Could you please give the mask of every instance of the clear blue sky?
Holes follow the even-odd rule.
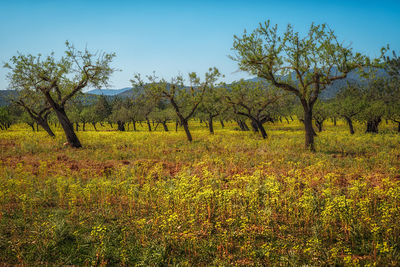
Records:
[[[298,32],[305,32],[311,23],[327,23],[333,28],[340,39],[352,45],[355,51],[359,51],[373,57],[378,55],[381,47],[389,43],[391,48],[400,52],[400,0],[371,1],[367,0],[329,1],[320,0],[286,1],[233,1],[149,1],[51,0],[20,1],[16,0],[0,0],[0,60],[2,64],[18,52],[36,54],[47,54],[53,51],[60,56],[64,50],[64,43],[67,39],[78,48],[87,47],[91,50],[100,50],[108,52],[116,52],[117,56],[113,65],[123,71],[114,74],[111,81],[114,89],[130,86],[129,80],[135,72],[149,74],[154,70],[158,75],[168,79],[176,74],[194,71],[203,74],[210,66],[217,66],[226,77],[227,82],[248,77],[247,73],[239,72],[236,63],[229,59],[234,34],[241,34],[244,29],[253,30],[260,22],[270,19],[272,23],[284,28],[290,22]],[[0,68],[0,89],[7,89],[6,69]]]

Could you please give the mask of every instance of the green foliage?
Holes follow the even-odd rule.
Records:
[[[12,117],[10,113],[8,108],[6,107],[0,107],[0,129],[2,130],[6,130],[11,126],[12,122],[13,122]]]

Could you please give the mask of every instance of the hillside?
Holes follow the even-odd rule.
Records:
[[[5,106],[9,104],[11,98],[17,95],[17,92],[14,90],[0,90],[0,106]]]
[[[121,94],[133,88],[129,87],[125,87],[127,88],[117,89],[94,89],[87,92],[85,92],[85,94],[102,95],[113,96]]]

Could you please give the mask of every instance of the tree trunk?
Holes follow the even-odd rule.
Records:
[[[39,132],[39,126],[37,122],[36,125],[36,131]],[[47,124],[47,121],[46,122]]]
[[[188,124],[189,123],[185,120],[180,123],[183,125],[187,138],[189,142],[192,142],[192,138],[191,134],[189,130]]]
[[[252,125],[253,130],[255,133],[259,131],[258,125],[256,121],[252,120],[251,123],[251,127]]]
[[[93,128],[94,126],[95,131],[97,131],[96,124],[95,122],[92,122]]]
[[[56,109],[54,107],[54,110],[61,125],[65,133],[69,145],[75,148],[79,148],[82,147],[82,146],[79,140],[74,131],[73,125],[70,121],[65,112],[64,108],[60,108]]]
[[[84,121],[82,127],[83,131],[85,131],[85,127],[86,123]]]
[[[399,134],[400,132],[400,122],[396,122],[398,123],[398,130],[397,128]]]
[[[178,129],[179,123],[177,119],[176,124],[176,126],[175,129],[177,133]]]
[[[322,126],[323,122],[316,121],[315,123],[319,132],[322,132]]]
[[[35,131],[34,123],[27,123],[32,129],[34,133]]]
[[[355,133],[352,121],[350,117],[343,117],[345,118],[347,123],[348,123],[350,134],[354,135],[353,134]]]
[[[132,121],[133,127],[133,131],[137,131],[136,126],[136,121]]]
[[[79,131],[79,123],[77,122],[75,123],[76,127],[76,131]]]
[[[367,128],[366,133],[378,133],[378,127],[381,121],[381,120],[380,116],[379,118],[375,118],[367,121]]]
[[[247,125],[245,121],[241,121],[242,125],[243,125],[244,131],[249,131],[249,127]]]
[[[209,116],[208,123],[209,128],[209,132],[212,134],[214,134],[213,124],[213,120],[212,116]]]
[[[335,116],[333,119],[334,126],[337,126],[337,120]]]
[[[304,116],[305,136],[305,148],[311,150],[311,151],[315,151],[314,142],[314,136],[315,132],[312,125],[312,109],[308,108],[304,108]]]
[[[165,120],[164,122],[163,120],[162,124],[165,132],[168,132],[168,128]]]
[[[40,125],[51,137],[55,137],[55,135],[51,129],[47,121],[48,120],[42,119],[38,119],[37,121],[37,125]]]
[[[152,131],[151,124],[148,118],[146,118],[147,123],[149,132],[151,132]]]
[[[124,123],[121,121],[117,121],[118,131],[125,131],[125,123]]]
[[[267,137],[267,134],[264,127],[263,128],[263,124],[259,121],[257,121],[255,122],[257,126],[260,131],[263,138],[264,139],[268,138]]]
[[[220,120],[221,127],[224,128],[225,126],[223,120]]]
[[[245,131],[242,123],[240,120],[236,120],[237,123],[241,131]]]
[[[287,117],[285,117],[286,120],[289,125],[290,123]]]

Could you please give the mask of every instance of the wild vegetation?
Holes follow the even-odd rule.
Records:
[[[382,125],[382,134],[362,133],[363,125],[355,123],[356,134],[350,136],[344,121],[338,119],[336,127],[330,119],[316,141],[316,154],[302,148],[302,127],[300,122],[269,123],[269,138],[267,142],[261,136],[251,132],[239,131],[236,123],[225,123],[225,128],[215,124],[215,135],[210,135],[205,124],[198,121],[191,121],[194,142],[186,143],[184,130],[164,132],[161,128],[148,133],[147,124],[137,125],[137,131],[122,132],[112,131],[109,125],[99,126],[97,132],[89,125],[85,132],[79,131],[78,136],[87,145],[78,150],[63,146],[64,138],[59,135],[61,128],[55,128],[56,138],[51,138],[43,131],[34,133],[22,125],[13,125],[10,130],[1,132],[0,219],[0,261],[12,264],[103,265],[151,265],[168,264],[201,265],[209,264],[222,265],[284,265],[371,264],[395,266],[400,262],[399,238],[400,200],[400,152],[398,136],[391,123]]]
[[[191,72],[186,79],[181,74],[168,81],[153,74],[143,78],[139,73],[132,76],[132,95],[126,98],[87,95],[82,92],[83,88],[106,86],[114,69],[111,65],[114,53],[91,53],[87,49],[80,51],[68,43],[65,55],[58,60],[53,53],[46,57],[18,54],[5,65],[9,70],[10,88],[17,91],[10,98],[11,104],[0,108],[0,263],[30,265],[263,265],[365,265],[396,266],[400,265],[400,93],[400,57],[384,48],[380,58],[373,60],[352,50],[338,41],[336,35],[325,25],[313,25],[303,38],[290,25],[281,37],[276,27],[267,22],[253,32],[234,39],[233,49],[240,68],[258,77],[229,84],[221,82],[223,76],[215,66],[202,76]],[[320,97],[337,81],[344,81],[332,97]],[[349,74],[358,75],[358,81],[345,80]]]

